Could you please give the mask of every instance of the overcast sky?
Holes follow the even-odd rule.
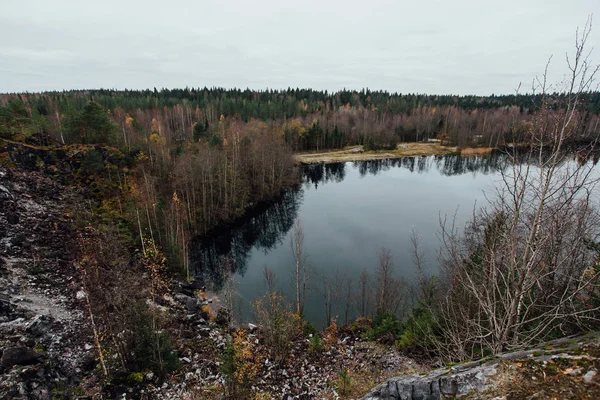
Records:
[[[90,88],[159,88],[219,86],[259,89],[270,88],[305,87],[330,90],[372,88],[406,93],[413,92],[436,94],[491,94],[512,93],[521,81],[528,88],[534,75],[541,73],[549,56],[554,55],[551,72],[553,79],[559,79],[565,71],[565,52],[573,50],[575,28],[584,25],[589,13],[596,15],[597,27],[592,30],[588,45],[597,48],[592,59],[600,63],[600,0],[443,0],[380,1],[286,0],[181,0],[139,1],[117,0],[88,1],[82,0],[0,0],[0,92],[56,90]]]

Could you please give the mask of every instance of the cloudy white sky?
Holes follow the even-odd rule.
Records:
[[[126,0],[0,0],[0,92],[56,90],[87,88],[144,88],[216,86],[261,89],[267,88],[304,87],[333,90],[344,88],[359,89],[365,87],[401,92],[472,94],[511,93],[521,82],[529,87],[532,78],[542,71],[549,56],[554,55],[551,72],[553,79],[560,79],[564,70],[565,52],[572,51],[576,26],[584,26],[588,14],[594,14],[598,22],[589,39],[589,47],[597,47],[593,59],[600,63],[600,0],[594,0],[398,0],[394,1],[282,0],[159,0],[132,1]]]

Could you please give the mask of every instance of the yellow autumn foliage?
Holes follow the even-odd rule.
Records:
[[[151,134],[149,138],[150,142],[158,146],[165,146],[166,144],[166,140],[165,138],[160,136],[157,132],[155,132]]]
[[[125,125],[129,128],[131,128],[134,120],[129,114],[127,114],[125,120]]]
[[[236,369],[234,373],[234,377],[238,383],[243,384],[252,381],[260,371],[261,364],[263,357],[260,353],[258,353],[253,342],[249,341],[245,330],[238,330],[233,333],[233,341]]]
[[[151,123],[151,128],[150,130],[154,132],[160,132],[160,125],[156,118],[152,118]]]

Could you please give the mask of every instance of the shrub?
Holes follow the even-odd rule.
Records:
[[[326,329],[325,334],[325,342],[328,348],[334,346],[337,342],[339,334],[339,328],[335,320],[333,320],[329,327]]]
[[[102,363],[106,360],[106,374],[114,376],[150,370],[162,377],[179,367],[179,360],[171,345],[167,332],[162,329],[167,323],[164,316],[156,310],[150,309],[147,303],[147,296],[160,292],[162,285],[159,276],[164,267],[164,258],[152,245],[148,247],[146,255],[132,261],[129,248],[125,246],[117,228],[113,226],[107,226],[97,230],[89,226],[84,228],[80,241],[81,261],[80,270],[84,286],[89,297],[88,313],[92,314],[98,328],[102,333],[101,338]]]
[[[308,337],[318,335],[318,331],[316,327],[311,322],[304,320],[303,321],[302,327],[303,329],[303,333],[305,337]]]
[[[310,355],[312,356],[316,356],[320,355],[323,350],[323,344],[319,334],[317,333],[310,337],[308,341],[308,350]]]
[[[105,168],[103,156],[96,149],[91,149],[84,154],[79,172],[82,176],[94,176],[99,174],[104,171]]]
[[[141,372],[133,372],[128,375],[127,380],[128,383],[133,384],[141,383],[143,380],[144,374]]]
[[[371,329],[372,329],[372,321],[368,318],[363,317],[359,317],[353,322],[351,324],[349,328],[352,333],[357,334],[364,334]]]
[[[235,371],[235,348],[232,340],[227,342],[222,356],[221,361],[220,371],[228,378],[232,379],[234,375]]]
[[[272,354],[276,363],[280,366],[285,362],[290,350],[292,340],[302,334],[298,320],[291,311],[289,305],[285,303],[283,296],[276,292],[271,292],[254,303],[254,309],[257,319],[257,323],[261,328],[266,346]]]
[[[340,394],[344,395],[349,394],[349,393],[351,389],[351,378],[349,370],[347,368],[343,368],[338,374],[339,377],[336,385],[340,393]]]
[[[420,307],[414,307],[411,315],[406,323],[403,331],[396,341],[397,346],[405,350],[413,350],[426,351],[433,346],[433,339],[437,325],[437,323],[431,311]]]
[[[397,336],[403,331],[403,325],[398,319],[395,314],[384,312],[377,314],[373,322],[373,327],[366,332],[365,337],[371,340],[377,340],[383,338],[387,341],[394,341]]]
[[[152,315],[153,311],[148,310],[145,306],[140,304],[132,317],[134,322],[135,329],[132,333],[132,342],[130,342],[131,360],[128,366],[130,371],[138,371],[151,370],[161,376],[165,376],[166,374],[179,368],[180,362],[177,353],[174,352],[167,333],[156,329],[156,316]]]
[[[242,330],[238,330],[234,332],[232,340],[227,343],[221,360],[222,362],[220,369],[227,379],[229,395],[234,398],[248,398],[252,382],[260,370],[262,356],[257,353],[253,343],[247,340],[247,332]]]

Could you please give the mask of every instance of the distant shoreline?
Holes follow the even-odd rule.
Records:
[[[461,150],[457,147],[448,146],[444,146],[438,143],[398,143],[396,150],[387,150],[363,151],[362,146],[354,146],[341,150],[329,152],[298,154],[294,155],[296,162],[300,164],[324,164],[331,163],[361,161],[377,159],[396,158],[410,156],[445,155],[450,154],[477,155],[489,154],[494,149],[490,148],[466,148]]]

